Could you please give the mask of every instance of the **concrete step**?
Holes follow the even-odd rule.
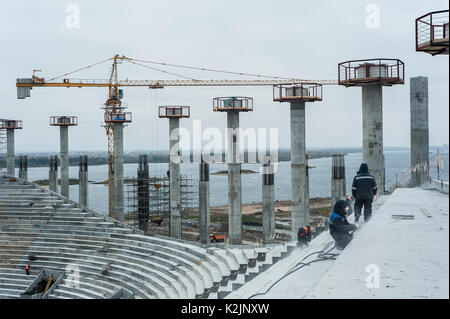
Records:
[[[133,258],[128,256],[112,254],[113,253],[96,253],[95,255],[89,252],[87,254],[82,251],[66,250],[68,249],[51,252],[45,247],[37,247],[31,246],[28,251],[28,254],[32,254],[35,258],[40,259],[42,255],[47,256],[52,256],[57,260],[63,257],[69,260],[83,260],[87,263],[97,263],[101,265],[104,265],[110,261],[114,264],[123,265],[132,269],[138,269],[147,274],[151,278],[155,278],[161,281],[161,282],[157,284],[161,290],[164,290],[167,285],[175,287],[178,295],[187,298],[188,294],[187,289],[181,276],[172,273],[169,269],[161,267],[160,265],[146,261],[147,260]],[[189,295],[195,295],[193,290]]]
[[[146,260],[120,254],[119,256],[110,252],[110,247],[107,253],[101,252],[102,253],[97,252],[102,248],[101,246],[91,247],[98,250],[94,253],[97,254],[106,255],[110,259],[116,258],[120,258],[120,260],[124,260],[136,263],[142,263],[148,265],[153,269],[157,270],[161,272],[170,277],[170,279],[178,281],[186,275],[185,271],[181,272],[176,272],[172,269],[177,269],[176,265],[179,264],[174,263],[168,267],[162,266],[152,261],[148,261]],[[85,250],[80,251],[75,249],[55,249],[54,252],[48,250],[51,249],[44,242],[40,247],[36,245],[35,241],[32,246],[29,247],[27,254],[35,256],[35,258],[39,258],[39,254],[51,254],[68,256],[73,257],[74,255],[78,256],[82,256]],[[192,290],[195,285],[191,283],[194,281],[191,275],[189,273],[190,280],[181,280],[182,285],[181,290],[182,288],[181,294],[186,294],[187,286],[193,287],[189,289]],[[14,251],[17,247],[12,246],[7,248]],[[196,290],[189,293],[191,296],[195,295]],[[93,250],[89,250],[88,253],[92,255]],[[122,252],[126,252],[129,256],[129,253],[122,249]],[[72,255],[68,255],[68,252],[72,253]],[[138,257],[143,257],[142,254]],[[103,261],[106,262],[107,258]],[[178,283],[174,284],[178,286]]]
[[[104,227],[90,227],[63,225],[41,224],[43,225],[21,224],[16,225],[12,224],[14,225],[4,226],[2,231],[15,232],[21,232],[38,231],[43,235],[47,233],[52,235],[61,234],[71,235],[92,236],[96,236],[107,235],[111,236],[115,234],[129,234],[133,232],[131,229],[122,228],[118,227],[112,227],[109,225],[104,225]]]
[[[60,198],[56,196],[50,196],[44,193],[28,194],[16,194],[14,193],[6,194],[2,193],[0,193],[0,201],[19,200],[24,200],[32,202],[38,202],[42,200],[59,200]]]
[[[25,286],[29,285],[32,281],[33,280],[17,278],[3,277],[1,274],[0,276],[0,287],[2,287],[5,285],[25,285]]]
[[[9,296],[9,298],[20,298],[20,293],[21,295],[22,291],[14,289],[4,288],[0,287],[0,296],[6,295],[4,296]]]
[[[261,270],[261,266],[256,266],[258,257],[265,257],[267,253],[246,252],[238,249],[232,253],[208,251],[204,247],[183,241],[157,236],[146,236],[131,228],[124,228],[121,224],[84,209],[45,190],[12,183],[0,178],[0,184],[8,193],[0,192],[0,222],[2,230],[0,234],[0,269],[11,269],[17,277],[8,279],[8,271],[0,271],[0,277],[5,284],[27,282],[27,277],[23,277],[25,264],[31,263],[33,272],[40,269],[63,270],[69,264],[78,265],[80,275],[83,280],[79,287],[74,288],[64,279],[60,286],[56,288],[50,298],[105,298],[119,289],[124,288],[134,293],[137,298],[208,298],[212,296],[224,296],[231,290],[235,289],[247,281],[249,277]],[[273,262],[278,257],[283,257],[281,252],[280,255],[268,254],[267,263]],[[108,274],[102,275],[102,269],[109,264]],[[30,262],[27,258],[32,255],[36,258]],[[51,208],[43,206],[49,203],[54,203]],[[8,296],[8,291],[2,295]]]
[[[40,254],[70,257],[78,256],[79,258],[86,257],[100,259],[105,263],[109,260],[113,260],[126,261],[130,263],[145,265],[152,270],[148,272],[156,271],[160,272],[167,276],[172,280],[176,281],[175,285],[178,286],[178,281],[181,285],[181,289],[180,294],[186,297],[193,298],[196,294],[203,293],[204,288],[194,281],[199,279],[191,274],[191,270],[186,269],[185,267],[181,268],[177,262],[168,263],[166,259],[153,257],[140,253],[134,254],[128,250],[122,249],[113,249],[109,246],[107,250],[102,250],[103,246],[90,246],[92,247],[73,245],[70,248],[65,245],[60,248],[48,244],[44,242],[35,241],[28,248],[26,255],[32,255],[39,260]],[[4,251],[17,251],[17,246],[12,245],[8,247],[5,247]]]
[[[77,265],[81,276],[94,276],[106,280],[119,283],[123,287],[139,294],[145,298],[154,297],[158,297],[153,288],[146,283],[137,281],[133,276],[113,270],[109,272],[108,276],[103,276],[101,273],[101,269],[92,266],[80,264],[81,265]],[[35,270],[41,270],[45,269],[50,270],[59,270],[57,271],[65,270],[67,265],[65,263],[54,261],[34,261],[31,267]],[[17,260],[17,264],[14,267],[23,271],[27,263]],[[0,267],[5,267],[2,263]]]
[[[145,276],[143,271],[144,267],[133,264],[129,264],[112,259],[109,271],[109,273],[119,273],[122,275],[132,275],[135,281],[138,280],[143,280],[152,293],[156,295],[164,296],[167,291],[172,292],[167,284],[158,279],[153,276]],[[76,265],[80,268],[85,267],[101,274],[102,270],[108,262],[99,262],[100,257],[89,259],[70,257],[50,255],[50,254],[45,255],[41,253],[38,255],[38,259],[32,262],[31,265],[33,266],[37,264],[43,265],[52,263],[62,265],[62,269],[71,264]],[[9,257],[14,256],[13,252],[6,254],[0,252],[0,258]],[[16,257],[20,259],[20,256]]]
[[[198,293],[199,285],[198,279],[203,283],[204,290],[205,289],[213,286],[211,277],[209,275],[203,268],[191,259],[185,259],[186,255],[179,254],[179,252],[168,249],[160,249],[162,247],[146,245],[142,246],[142,244],[138,246],[134,243],[130,243],[123,241],[115,242],[115,239],[105,238],[110,241],[107,244],[109,249],[115,247],[118,249],[126,249],[130,251],[134,251],[148,254],[153,257],[161,258],[175,262],[177,265],[182,266],[189,270],[189,274],[192,279],[196,278],[195,282],[197,294]],[[47,246],[66,245],[67,241],[66,236],[57,237],[53,236],[49,238],[40,234],[35,240],[41,242],[41,244],[49,244]],[[87,245],[93,245],[98,249],[102,247],[106,242],[95,240],[95,241],[90,238],[86,239],[84,238],[69,239],[69,242],[76,243],[84,247],[88,248]],[[0,240],[3,239],[0,233]],[[97,237],[96,239],[101,239]]]
[[[58,297],[63,297],[67,299],[92,299],[90,295],[83,292],[78,289],[73,289],[67,290],[63,288],[61,288],[63,289],[57,288],[52,291],[51,295],[51,299],[61,299]]]

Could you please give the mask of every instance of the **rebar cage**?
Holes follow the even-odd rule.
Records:
[[[213,99],[213,111],[218,112],[236,111],[240,112],[244,112],[253,111],[253,98],[247,97],[217,97]]]
[[[0,127],[0,172],[4,171],[6,168],[6,164],[7,146],[7,134],[6,129],[1,129]],[[2,121],[5,121],[1,119],[0,120],[0,125],[2,125]]]
[[[308,101],[306,102],[322,101],[322,85],[315,83],[308,83],[290,83],[274,85],[273,88],[273,101],[283,102],[296,101]]]
[[[332,155],[332,179],[345,179],[345,159],[344,154],[336,154]]]
[[[51,116],[50,119],[50,125],[53,126],[77,126],[78,124],[78,118],[75,116]]]
[[[415,33],[416,51],[428,53],[432,55],[443,54],[448,54],[449,42],[449,10],[443,10],[428,13],[416,19],[415,24]]]
[[[353,86],[362,85],[370,83],[378,83],[382,85],[390,86],[396,84],[404,84],[405,70],[404,63],[398,59],[388,59],[379,58],[375,59],[371,59],[355,60],[343,62],[338,65],[338,85]]]
[[[130,112],[123,112],[113,113],[105,112],[104,115],[104,122],[107,123],[131,123],[132,121],[132,113]]]
[[[127,206],[126,219],[136,227],[146,225],[145,230],[160,235],[169,235],[169,230],[168,226],[170,217],[169,198],[169,178],[165,176],[153,177],[148,176],[148,172],[144,174],[138,174],[138,179],[132,179],[131,183],[126,185],[127,201]],[[182,221],[191,212],[198,207],[198,189],[192,178],[188,176],[180,176],[181,211]],[[162,218],[162,224],[153,222],[158,218]]]
[[[158,115],[159,113],[159,118],[189,118],[190,116],[190,107],[188,106],[178,106],[172,105],[174,106],[159,106],[159,110]]]
[[[12,120],[0,119],[0,129],[23,129],[23,122],[20,120]]]

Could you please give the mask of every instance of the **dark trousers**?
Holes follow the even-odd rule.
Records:
[[[361,214],[362,208],[364,205],[364,220],[367,221],[370,219],[372,212],[372,205],[373,199],[371,198],[369,199],[356,199],[354,206],[355,212],[355,220],[357,221],[359,218]]]
[[[335,246],[339,249],[344,249],[353,238],[353,235],[351,234],[346,234],[346,235],[341,237],[340,239],[335,241]]]

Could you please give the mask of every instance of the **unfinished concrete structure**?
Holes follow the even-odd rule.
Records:
[[[60,126],[60,154],[61,176],[61,195],[69,198],[69,171],[68,138],[68,126],[78,126],[78,118],[75,116],[50,116],[50,126]]]
[[[159,118],[169,118],[169,138],[170,142],[169,159],[169,190],[170,230],[170,236],[174,238],[181,238],[181,201],[180,178],[180,167],[181,157],[179,144],[180,140],[179,127],[179,122],[180,118],[190,118],[190,106],[159,106]]]
[[[273,86],[273,100],[280,102],[290,102],[291,162],[291,197],[292,205],[291,216],[292,220],[291,227],[292,238],[296,238],[299,227],[310,226],[308,202],[306,198],[307,182],[307,178],[305,138],[305,102],[322,101],[322,85],[315,83],[304,83],[295,83],[297,84],[288,83]]]
[[[217,97],[213,99],[213,112],[227,112],[227,155],[226,161],[228,164],[228,204],[229,244],[234,245],[242,245],[242,196],[241,173],[241,163],[239,141],[239,112],[244,112],[253,111],[253,99],[248,97]]]
[[[6,141],[7,147],[6,145],[7,157],[6,161],[7,163],[7,174],[11,176],[15,176],[15,130],[23,128],[23,122],[19,120],[0,120],[0,130],[6,130]]]
[[[200,239],[201,244],[210,244],[210,199],[209,164],[203,161],[203,156],[201,162],[199,166],[199,217]]]
[[[346,195],[346,190],[345,167],[345,161],[344,154],[337,154],[332,156],[332,166],[331,189],[331,207],[334,207],[334,205],[337,201],[345,199]]]
[[[0,129],[0,172],[6,171],[6,163],[7,145],[7,136],[6,129]],[[0,119],[0,128],[1,126],[2,128],[4,119]]]
[[[137,179],[137,198],[138,220],[138,228],[143,231],[147,231],[148,227],[149,217],[150,213],[149,208],[150,202],[149,179],[149,167],[147,157],[148,156],[144,154],[139,156],[138,160]]]
[[[305,173],[305,198],[305,204],[307,208],[306,213],[306,219],[308,222],[308,226],[310,223],[310,210],[309,212],[310,192],[309,173],[309,168],[310,170],[309,163],[309,157],[306,153],[305,156],[305,168],[306,166]]]
[[[122,289],[137,299],[174,299],[223,298],[263,272],[295,249],[295,245],[291,244],[274,245],[270,247],[257,247],[226,249],[222,247],[207,248],[185,241],[175,240],[165,237],[144,235],[142,231],[85,207],[58,194],[52,193],[40,186],[29,182],[13,180],[0,173],[0,222],[3,226],[0,236],[0,240],[5,243],[0,249],[0,298],[20,298],[30,287],[42,271],[52,271],[56,281],[43,298],[111,299]],[[31,265],[28,276],[24,269],[29,263]],[[61,282],[57,280],[59,271],[63,273]],[[94,250],[85,248],[91,246]]]
[[[120,221],[124,221],[124,193],[123,156],[123,128],[125,123],[131,123],[132,119],[131,112],[119,112],[115,113],[105,112],[104,117],[104,121],[107,125],[111,125],[114,135],[113,167],[114,167],[113,173],[114,179],[114,194],[110,194],[113,198],[109,200],[114,204],[114,209],[112,217]]]
[[[49,190],[50,190],[54,192],[58,192],[58,157],[56,156],[51,156],[49,159]]]
[[[89,156],[85,155],[84,156],[80,156],[79,163],[79,203],[84,206],[88,207],[88,186],[89,188],[88,182],[89,184],[88,177],[88,157]]]
[[[448,55],[449,51],[449,10],[442,10],[440,11],[430,12],[416,19],[415,28],[415,36],[416,52],[424,52],[434,56],[435,55]]]
[[[410,137],[411,149],[411,186],[419,186],[426,182],[428,182],[430,177],[429,166],[429,135],[428,112],[428,77],[419,76],[410,79],[410,129],[411,133]]]
[[[397,84],[404,84],[404,74],[405,70],[403,62],[397,59],[367,59],[365,60],[356,60],[343,62],[338,65],[338,83],[347,87],[358,86],[362,87],[362,93],[363,151],[363,161],[368,164],[369,171],[374,177],[377,183],[379,193],[384,195],[384,170],[383,135],[383,114],[382,116],[383,103],[382,94],[383,86],[391,86]]]
[[[20,156],[19,161],[19,178],[26,180],[28,179],[28,158],[25,154],[25,156]]]
[[[269,161],[264,163],[262,169],[262,199],[263,221],[263,239],[265,243],[269,242],[271,236],[275,234],[275,202],[274,179],[274,165]]]

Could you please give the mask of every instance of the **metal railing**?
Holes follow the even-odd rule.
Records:
[[[388,84],[404,84],[405,70],[404,62],[398,59],[388,59],[380,58],[378,59],[355,60],[339,63],[338,68],[338,83],[341,85],[355,85],[359,83],[381,82]]]
[[[437,45],[443,45],[441,40],[449,38],[449,10],[443,10],[441,11],[431,12],[424,15],[416,19],[415,27],[416,29],[416,50],[421,51],[422,46],[426,45],[430,46]]]
[[[389,189],[388,193],[390,193],[397,188],[407,187],[410,186],[411,177],[413,173],[420,172],[428,174],[430,183],[433,179],[438,180],[444,180],[443,178],[444,174],[447,174],[447,180],[448,182],[449,165],[449,161],[448,154],[440,154],[439,149],[437,153],[432,155],[429,159],[429,163],[424,162],[416,164],[415,166],[396,172],[390,178],[385,181],[385,189]]]

